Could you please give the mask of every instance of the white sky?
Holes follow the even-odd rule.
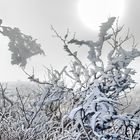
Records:
[[[65,52],[63,51],[63,47],[60,41],[56,38],[52,37],[53,33],[50,29],[50,25],[52,24],[60,34],[64,35],[68,27],[72,33],[75,32],[77,33],[77,37],[81,39],[95,39],[96,34],[83,24],[78,16],[77,8],[78,0],[0,0],[0,17],[3,21],[3,25],[6,25],[12,27],[19,27],[23,33],[30,35],[34,38],[37,38],[39,43],[41,43],[43,48],[46,53],[46,57],[41,56],[33,57],[29,62],[27,67],[27,71],[31,72],[33,66],[38,75],[43,75],[43,65],[50,66],[50,64],[56,68],[60,68],[61,69],[63,65],[67,65],[70,60],[67,56]],[[26,76],[21,70],[18,66],[12,66],[10,63],[10,53],[8,50],[8,40],[0,35],[0,75],[0,81],[7,81],[26,80]],[[125,13],[124,17],[123,22],[126,26],[126,27],[130,27],[131,32],[134,34],[138,43],[140,42],[140,7],[139,9],[140,1],[138,0],[127,0]],[[135,77],[137,81],[140,81],[140,70],[139,66],[140,62],[140,58],[133,65],[136,69],[138,73]],[[86,56],[83,48],[81,52],[81,56]]]

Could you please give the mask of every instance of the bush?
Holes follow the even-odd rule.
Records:
[[[30,36],[25,35],[18,30],[20,29],[0,26],[4,30],[0,32],[10,39],[9,47],[12,52],[12,64],[16,64],[21,66],[24,72],[28,75],[28,79],[40,85],[42,85],[38,91],[26,97],[20,94],[19,88],[16,89],[17,95],[17,100],[13,101],[10,99],[6,93],[6,88],[1,83],[0,114],[0,135],[2,140],[46,140],[64,139],[69,140],[99,140],[136,140],[140,139],[140,123],[139,108],[133,113],[128,114],[120,112],[120,109],[124,109],[126,107],[120,102],[120,98],[126,97],[128,92],[129,92],[134,88],[136,84],[132,77],[136,72],[128,66],[136,57],[140,56],[140,51],[137,50],[134,38],[128,31],[124,38],[121,34],[124,26],[119,26],[117,20],[114,28],[114,24],[116,18],[111,16],[108,21],[101,24],[98,36],[98,40],[94,42],[90,40],[86,41],[76,39],[75,35],[71,38],[68,30],[64,37],[60,36],[52,25],[51,28],[54,33],[63,43],[64,50],[73,58],[71,65],[63,68],[60,72],[56,70],[46,68],[48,72],[48,80],[44,81],[40,81],[34,74],[28,74],[23,67],[26,67],[27,59],[37,54],[44,54],[43,50],[40,47]],[[73,52],[70,48],[70,45],[75,45],[88,47],[89,49],[87,58],[89,63],[85,64],[79,59],[77,51]],[[107,45],[107,63],[104,61],[103,50]],[[125,44],[130,45],[131,49],[125,49]]]

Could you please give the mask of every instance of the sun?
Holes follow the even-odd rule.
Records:
[[[97,30],[101,23],[107,20],[107,18],[112,17],[112,16],[119,17],[119,19],[122,19],[124,14],[125,4],[124,0],[79,0],[78,5],[78,12],[79,16],[84,24],[91,29],[96,30]]]

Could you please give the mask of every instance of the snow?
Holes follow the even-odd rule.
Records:
[[[48,69],[48,79],[43,86],[38,87],[39,89],[34,92],[30,92],[27,96],[23,95],[20,89],[16,88],[17,96],[16,100],[11,100],[6,92],[5,94],[6,87],[0,84],[1,93],[0,94],[0,136],[6,140],[11,139],[18,139],[37,140],[48,139],[52,140],[61,139],[74,140],[78,139],[93,140],[123,140],[140,139],[140,122],[139,109],[133,113],[120,113],[118,109],[125,106],[120,102],[120,98],[123,94],[125,98],[128,89],[132,89],[135,82],[132,77],[136,72],[128,66],[136,57],[140,56],[140,52],[133,45],[131,50],[129,51],[123,48],[122,43],[128,40],[129,38],[127,33],[125,40],[117,40],[118,35],[122,28],[116,27],[114,30],[113,24],[115,21],[115,17],[111,17],[105,22],[101,24],[100,30],[97,41],[80,41],[74,38],[69,40],[69,32],[62,38],[52,26],[53,31],[59,39],[63,42],[65,51],[75,60],[71,62],[71,67],[64,67],[60,72],[54,69]],[[22,66],[26,66],[26,59],[31,57],[35,53],[43,53],[38,43],[29,36],[22,34],[18,28],[2,27],[3,31],[1,33],[10,38],[9,48],[13,52],[12,63]],[[88,46],[89,50],[87,58],[89,59],[89,64],[84,65],[78,57],[77,51],[72,52],[69,46],[71,44]],[[107,58],[108,64],[104,66],[104,61],[102,57],[102,49],[107,41],[111,46],[111,50],[109,50]],[[23,59],[17,62],[16,56],[20,57],[21,54],[16,53],[17,48],[23,53],[22,55]],[[35,80],[33,75],[31,80],[39,84],[43,84],[39,80]],[[64,80],[71,79],[71,84],[68,86]],[[23,49],[27,49],[29,56],[24,56],[26,55]],[[15,47],[13,51],[11,47]]]

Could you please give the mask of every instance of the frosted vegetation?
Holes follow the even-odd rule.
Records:
[[[30,74],[25,70],[28,58],[38,54],[44,54],[43,50],[39,47],[41,47],[31,36],[25,35],[17,28],[13,28],[1,26],[1,34],[9,38],[9,49],[12,53],[11,60],[11,64],[19,65],[27,75],[29,80],[37,84],[39,88],[27,94],[17,88],[16,89],[16,97],[14,101],[9,95],[6,85],[0,84],[0,139],[3,140],[136,140],[140,139],[140,106],[133,112],[128,114],[122,112],[131,104],[127,100],[127,94],[135,87],[136,83],[132,78],[136,71],[129,67],[129,65],[136,57],[140,56],[140,51],[137,50],[134,37],[127,31],[125,36],[123,32],[124,26],[119,26],[115,17],[111,17],[105,22],[101,24],[97,41],[87,40],[78,40],[75,35],[71,36],[68,30],[64,37],[62,36],[51,25],[51,28],[56,37],[62,41],[64,49],[69,56],[72,57],[72,61],[70,65],[66,66],[60,71],[53,69],[46,68],[48,77],[45,81],[41,81],[33,74],[35,73]],[[88,47],[89,50],[87,55],[88,63],[85,64],[79,59],[77,51],[72,51],[70,48],[71,45],[86,47]],[[104,47],[106,47],[107,58],[102,57]],[[125,100],[127,104],[121,103],[121,99]]]

